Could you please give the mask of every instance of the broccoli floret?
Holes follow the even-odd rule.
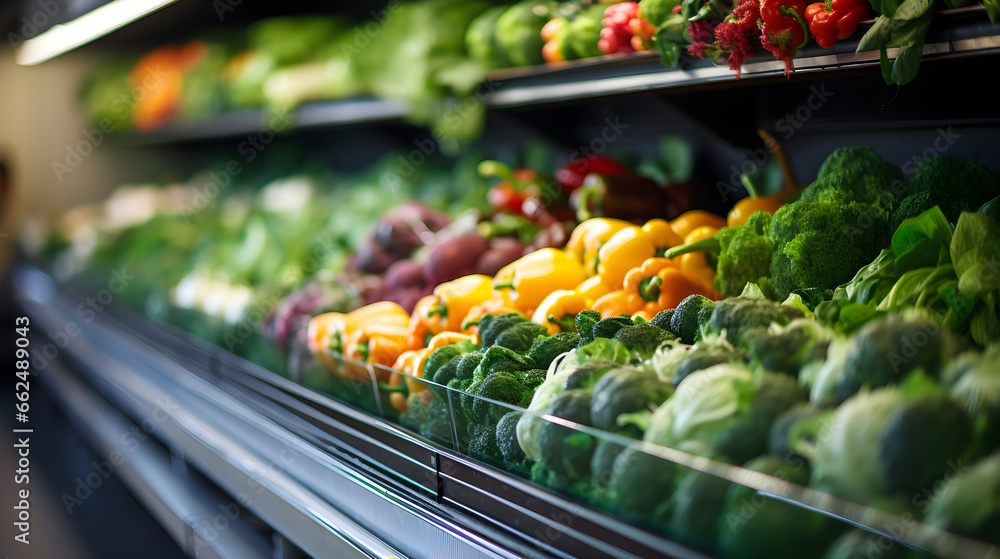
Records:
[[[460,359],[456,367],[456,379],[471,381],[476,370],[483,359],[483,353],[479,351],[474,351],[460,356]],[[451,386],[450,381],[447,385]]]
[[[517,439],[516,428],[518,422],[523,412],[511,411],[502,416],[496,426],[496,440],[500,453],[504,460],[509,465],[520,465],[525,461],[526,457]]]
[[[867,146],[840,147],[831,153],[820,167],[816,180],[802,193],[802,200],[806,202],[857,202],[869,205],[884,204],[887,208],[891,206],[894,198],[906,192],[903,174],[899,168],[883,159],[871,148]]]
[[[421,432],[430,438],[451,444],[453,441],[453,417],[450,408],[445,400],[441,398],[435,397],[431,400],[429,407],[428,421],[425,429]]]
[[[447,391],[441,386],[447,386],[450,382],[456,378],[457,368],[462,356],[456,355],[443,365],[438,368],[431,377],[428,377],[425,370],[425,378],[434,383],[427,386],[440,397],[446,397]]]
[[[715,288],[726,297],[738,296],[743,290],[747,283],[756,283],[763,288],[770,273],[770,265],[775,248],[775,244],[770,235],[772,216],[765,212],[757,212],[748,219],[747,223],[741,226],[722,228],[715,237],[719,244],[719,251]]]
[[[626,315],[621,315],[604,319],[596,323],[593,328],[593,338],[605,338],[612,339],[619,330],[627,326],[631,326],[633,322],[630,316]]]
[[[634,422],[623,422],[624,416],[641,412],[649,415],[673,393],[673,386],[661,380],[654,371],[626,368],[620,368],[608,372],[594,386],[590,412],[590,420],[592,425],[605,431],[618,433],[635,438],[641,438],[644,429]]]
[[[693,294],[682,300],[671,317],[669,329],[677,335],[684,344],[693,344],[700,339],[700,327],[704,324],[698,320],[714,310],[715,302],[703,295]]]
[[[492,373],[500,371],[512,372],[517,371],[527,371],[535,368],[534,363],[524,356],[513,350],[502,346],[495,346],[487,349],[472,378],[483,378]]]
[[[421,391],[416,393],[411,394],[408,400],[408,407],[406,412],[400,415],[400,421],[401,425],[417,433],[425,433],[430,414],[429,406],[435,395],[428,391]]]
[[[771,225],[771,235],[777,245],[770,264],[769,292],[773,299],[784,300],[794,290],[806,288],[832,289],[851,280],[861,268],[871,262],[888,243],[888,212],[873,206],[855,202],[823,202],[807,203],[801,202],[783,205],[774,215]]]
[[[486,315],[481,318],[478,326],[481,345],[484,350],[490,348],[495,344],[498,337],[505,331],[518,324],[529,322],[527,318],[522,314],[517,312],[510,312],[497,315]]]
[[[617,331],[612,339],[623,344],[631,351],[634,356],[643,361],[648,360],[664,342],[675,340],[676,336],[669,331],[644,323],[624,327]]]
[[[566,487],[590,477],[590,462],[596,446],[596,440],[591,435],[546,420],[538,435],[539,439],[540,461],[548,472],[551,483],[558,487]],[[590,423],[591,394],[589,390],[566,390],[551,404],[546,413],[566,420],[585,425]]]
[[[479,386],[476,392],[477,398],[473,400],[472,407],[473,414],[479,421],[494,423],[501,417],[510,410],[502,406],[496,405],[486,399],[513,405],[518,405],[524,397],[524,389],[522,378],[515,373],[502,371],[489,374]]]
[[[670,331],[676,335],[677,333],[672,331],[670,327],[673,315],[676,309],[667,309],[657,313],[649,322],[650,325],[666,330]]]
[[[523,385],[523,393],[522,400],[517,404],[521,407],[527,407],[530,403],[533,396],[538,387],[542,385],[547,379],[547,370],[543,369],[535,369],[525,373],[525,375],[522,381]]]
[[[572,332],[563,332],[550,336],[536,338],[530,349],[527,351],[527,356],[538,368],[547,369],[555,358],[564,353],[573,349],[578,345],[580,338],[579,334]]]
[[[973,206],[978,206],[1000,194],[1000,174],[990,170],[978,161],[962,162],[945,154],[924,158],[918,163],[910,184],[910,193],[930,193],[935,200],[968,199]],[[950,222],[952,216],[945,212]]]
[[[909,373],[919,368],[931,378],[937,378],[943,366],[945,357],[952,354],[951,341],[944,329],[930,316],[918,314],[895,314],[868,323],[855,334],[848,349],[842,377],[836,393],[845,400],[863,387],[876,388],[900,382]]]
[[[801,318],[805,315],[799,310],[765,299],[755,299],[740,297],[731,297],[716,303],[709,323],[708,330],[720,334],[725,331],[727,340],[734,346],[739,346],[751,331],[769,327],[773,323],[784,326],[796,318]]]
[[[514,325],[504,331],[497,336],[493,346],[509,348],[519,353],[527,352],[530,349],[537,337],[542,336],[548,336],[547,330],[544,326],[531,322],[522,322]]]
[[[595,325],[601,320],[601,316],[599,312],[591,310],[584,310],[575,316],[575,323],[580,339],[578,343],[579,347],[585,346],[594,340],[593,330]]]
[[[905,219],[916,217],[937,205],[950,223],[956,223],[962,211],[975,211],[978,205],[968,198],[957,199],[950,197],[944,197],[931,191],[923,191],[906,196],[893,211],[890,217],[889,231],[894,232]]]
[[[472,425],[470,434],[471,436],[468,446],[469,455],[479,458],[486,458],[501,461],[501,454],[497,443],[495,426],[492,424],[482,424],[480,425]]]

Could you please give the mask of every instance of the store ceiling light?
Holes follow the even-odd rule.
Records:
[[[177,1],[178,0],[114,0],[65,24],[57,25],[37,36],[25,41],[17,53],[17,63],[21,65],[36,65],[75,49],[125,26]]]

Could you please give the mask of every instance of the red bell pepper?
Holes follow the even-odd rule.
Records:
[[[763,23],[761,30],[761,44],[779,60],[783,60],[786,64],[785,75],[789,75],[792,69],[792,59],[796,51],[808,44],[809,30],[805,17],[806,5],[804,0],[761,0],[761,7],[760,12]]]
[[[868,0],[828,0],[824,2],[817,2],[809,5],[806,9],[805,18],[808,23],[810,31],[820,46],[824,48],[832,48],[837,40],[845,40],[853,34],[859,22],[875,16]]]

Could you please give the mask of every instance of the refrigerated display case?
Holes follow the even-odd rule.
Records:
[[[115,471],[132,493],[188,555],[198,557],[713,557],[698,515],[728,518],[738,536],[716,550],[720,556],[753,556],[763,541],[784,535],[790,539],[775,545],[790,556],[819,557],[846,532],[878,552],[955,558],[994,557],[997,547],[922,524],[899,507],[855,503],[809,488],[792,461],[755,471],[682,449],[666,448],[465,393],[425,379],[324,351],[320,356],[294,339],[284,351],[254,328],[234,346],[222,338],[237,323],[179,304],[162,293],[141,289],[89,313],[79,305],[103,286],[82,274],[66,280],[58,263],[43,259],[17,263],[10,271],[13,300],[32,321],[32,345],[45,361],[36,374],[84,438],[104,455],[125,451],[119,434],[139,427],[152,438]],[[720,209],[748,161],[764,150],[754,131],[762,127],[780,134],[796,175],[810,178],[833,148],[861,143],[875,146],[884,158],[902,165],[931,151],[982,161],[994,169],[1000,157],[1000,110],[990,89],[1000,63],[1000,25],[989,22],[985,7],[973,6],[938,13],[929,29],[918,79],[902,87],[884,85],[877,52],[854,54],[861,31],[832,51],[808,46],[795,58],[795,74],[786,79],[782,62],[756,57],[744,65],[741,76],[703,60],[682,70],[665,67],[654,53],[494,71],[482,100],[487,114],[480,146],[486,153],[511,156],[528,140],[542,139],[557,153],[576,153],[613,128],[600,149],[640,157],[653,155],[664,133],[683,134],[692,143],[703,188],[718,191]],[[519,411],[586,446],[631,455],[651,479],[635,481],[654,500],[667,500],[680,489],[660,495],[654,476],[688,479],[684,520],[664,518],[654,505],[627,510],[605,498],[604,489],[549,482],[469,447],[467,398],[493,418]],[[409,120],[412,108],[406,101],[363,98],[308,102],[291,111],[287,128],[276,138],[316,152],[332,166],[354,169],[388,151],[422,146],[432,133]],[[145,150],[189,162],[206,152],[222,153],[265,127],[271,112],[241,108],[195,119],[176,119],[152,132],[123,131],[108,139],[109,153]],[[205,14],[181,0],[87,47],[150,44],[142,31],[154,29],[153,42],[181,38],[178,20],[206,21]],[[415,392],[423,389],[441,414],[435,429],[410,420],[393,405],[391,375]],[[253,8],[238,20],[313,9],[308,2],[279,9]],[[26,54],[32,63],[60,54],[63,48],[40,42]]]

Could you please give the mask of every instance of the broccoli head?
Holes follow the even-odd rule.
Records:
[[[734,346],[739,346],[752,340],[748,334],[761,329],[765,329],[772,324],[785,325],[793,320],[804,316],[800,310],[765,299],[757,299],[742,297],[731,297],[718,302],[715,306],[708,327],[709,331],[720,334],[724,331],[726,339]]]
[[[477,368],[483,359],[483,353],[479,351],[474,351],[460,356],[459,361],[456,366],[456,373],[455,378],[464,381],[471,381]],[[451,386],[450,380],[448,385]]]
[[[895,198],[906,193],[906,185],[901,169],[881,158],[876,151],[867,146],[839,147],[831,153],[820,167],[816,180],[803,192],[801,200],[807,202],[834,202],[838,203],[857,202],[868,205],[882,204],[888,209]]]
[[[536,339],[541,336],[548,337],[548,331],[544,326],[531,322],[523,322],[514,325],[500,333],[496,338],[493,346],[509,348],[519,353],[527,352],[531,347]]]
[[[472,425],[470,434],[471,436],[468,446],[469,455],[479,458],[484,458],[496,460],[501,460],[501,456],[496,437],[496,430],[494,424],[483,424],[479,425]]]
[[[612,339],[619,330],[627,326],[630,326],[634,323],[629,315],[621,315],[604,319],[596,323],[593,328],[593,338],[605,338]]]
[[[658,328],[647,323],[641,323],[624,327],[617,331],[612,339],[621,343],[627,347],[635,357],[643,361],[648,360],[664,342],[675,340],[676,336],[668,330]]]
[[[547,370],[543,369],[535,369],[526,372],[522,381],[524,387],[522,400],[517,404],[521,407],[527,407],[530,403],[534,394],[538,387],[542,385],[547,379]]]
[[[921,191],[905,197],[893,211],[890,217],[889,231],[894,232],[904,220],[915,217],[936,206],[940,209],[950,223],[957,223],[959,217],[963,211],[975,211],[978,207],[970,198],[953,198],[951,193],[946,197],[931,191]]]
[[[590,418],[592,425],[607,432],[616,432],[639,439],[644,431],[636,422],[622,421],[629,414],[644,413],[650,415],[662,403],[673,394],[673,386],[661,380],[655,372],[646,370],[627,368],[620,368],[607,372],[594,387],[591,403]]]
[[[747,283],[756,283],[763,287],[770,272],[770,267],[775,244],[770,235],[772,216],[765,212],[757,212],[748,219],[747,223],[741,226],[722,228],[715,236],[719,243],[720,253],[718,259],[715,286],[718,291],[728,297],[740,295]]]
[[[429,380],[434,383],[427,386],[432,390],[440,397],[446,397],[447,391],[442,387],[447,385],[456,378],[458,364],[461,360],[461,355],[454,355],[448,362],[441,366],[430,376],[425,372],[424,378]]]
[[[473,372],[473,378],[484,378],[488,375],[500,371],[512,372],[515,371],[527,371],[535,368],[534,364],[524,356],[513,350],[502,346],[495,346],[487,349],[477,368],[477,372]]]
[[[677,309],[667,309],[657,313],[649,322],[649,324],[658,328],[671,331],[676,335],[678,333],[671,330],[671,323],[673,315]]]
[[[579,334],[572,332],[563,332],[550,336],[536,338],[531,347],[527,352],[527,356],[538,368],[547,369],[555,358],[564,353],[573,349],[578,345],[580,338]]]
[[[502,416],[496,426],[496,442],[504,462],[509,465],[520,465],[526,460],[526,456],[521,448],[517,438],[516,427],[518,422],[523,414],[522,412],[511,411]]]
[[[476,391],[476,398],[472,400],[472,412],[474,417],[480,421],[493,424],[509,411],[506,407],[495,404],[489,400],[517,406],[524,398],[523,373],[519,376],[516,372],[499,371],[486,376]]]
[[[484,315],[480,320],[478,326],[481,345],[484,350],[493,346],[496,342],[498,337],[505,331],[518,324],[529,322],[527,318],[522,314],[517,312],[510,312],[496,315]]]
[[[971,205],[977,207],[1000,194],[1000,174],[990,170],[978,161],[962,162],[945,154],[920,159],[913,176],[910,181],[910,193],[931,193],[934,200],[965,199],[970,201]],[[952,217],[945,212],[950,222]]]
[[[400,415],[400,423],[405,427],[415,432],[423,434],[426,430],[427,424],[430,417],[430,412],[429,408],[432,400],[436,397],[434,394],[428,391],[419,391],[411,394],[408,398],[408,407],[406,412]]]
[[[585,346],[594,340],[593,330],[595,325],[601,320],[601,316],[599,312],[591,310],[584,310],[575,316],[575,325],[580,337],[578,344],[579,347]]]
[[[704,323],[700,321],[706,314],[710,315],[714,308],[715,302],[701,294],[693,294],[682,300],[671,317],[669,329],[677,335],[684,344],[693,344],[700,339],[700,328]]]
[[[887,211],[874,206],[856,202],[824,202],[806,203],[801,201],[782,206],[775,214],[771,224],[771,235],[777,246],[770,263],[770,281],[768,285],[771,297],[783,301],[793,290],[809,288],[832,289],[851,280],[860,269],[872,261],[887,244],[889,240]]]

